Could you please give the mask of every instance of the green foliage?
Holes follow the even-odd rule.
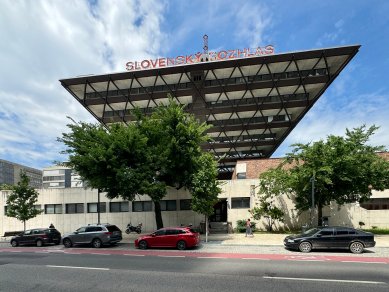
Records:
[[[281,209],[274,205],[274,201],[276,196],[272,194],[261,194],[263,195],[259,195],[259,206],[255,206],[252,210],[251,208],[250,212],[255,220],[260,220],[262,217],[265,218],[267,223],[266,228],[269,231],[273,231],[273,225],[274,227],[276,222],[283,222],[284,220],[284,213]]]
[[[240,219],[242,220],[237,220],[236,222],[237,224],[236,231],[240,233],[245,233],[246,231],[246,223],[247,219]],[[256,222],[251,222],[251,224],[252,228],[251,226],[253,232],[256,231]]]
[[[39,195],[37,191],[28,185],[29,184],[29,180],[25,172],[21,171],[20,176],[20,181],[17,185],[13,187],[13,191],[8,197],[6,202],[7,208],[6,216],[15,218],[20,221],[24,222],[24,231],[25,229],[25,222],[30,219],[35,217],[43,211],[41,210],[37,210],[34,206],[37,201]]]
[[[389,235],[389,229],[381,228],[376,227],[378,226],[373,226],[376,228],[368,229],[363,229],[363,231],[372,232],[370,233],[381,235]]]
[[[276,194],[285,193],[294,195],[296,209],[300,211],[308,210],[312,204],[311,194],[312,190],[311,179],[314,178],[314,205],[318,207],[318,218],[322,217],[322,207],[329,205],[332,200],[340,205],[357,201],[362,202],[367,200],[371,195],[371,189],[378,190],[383,190],[389,187],[389,162],[376,154],[385,149],[381,146],[376,147],[367,145],[368,140],[378,128],[374,126],[368,128],[362,126],[351,131],[347,129],[345,137],[330,135],[326,141],[321,140],[317,142],[305,144],[294,144],[292,152],[287,154],[284,162],[278,169],[269,171],[278,175],[262,176],[265,181],[261,183],[268,187],[267,193],[272,193]]]
[[[0,190],[13,190],[14,186],[7,184],[0,184]]]
[[[217,170],[217,164],[212,154],[208,153],[203,153],[197,161],[198,164],[196,172],[192,174],[191,180],[189,188],[191,192],[192,196],[192,210],[201,214],[208,215],[206,216],[212,215],[214,210],[213,207],[218,200],[218,196],[221,192],[220,184],[217,178],[218,173]]]
[[[167,187],[173,187],[179,189],[184,187],[191,191],[193,198],[193,208],[197,211],[209,215],[209,206],[220,191],[216,179],[216,164],[210,156],[203,153],[200,145],[210,138],[204,133],[209,127],[204,123],[200,124],[193,116],[184,112],[183,106],[169,98],[169,104],[165,106],[160,104],[151,115],[143,115],[139,110],[135,110],[133,114],[134,122],[128,125],[120,124],[114,124],[106,128],[100,125],[81,123],[73,123],[68,125],[71,133],[63,133],[59,141],[64,143],[68,147],[63,153],[69,156],[68,166],[76,170],[82,178],[92,187],[107,193],[109,199],[120,197],[127,200],[134,200],[137,195],[148,195],[154,202],[157,227],[163,227],[159,201],[167,194]]]

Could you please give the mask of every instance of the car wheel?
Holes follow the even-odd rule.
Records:
[[[18,242],[16,240],[12,240],[11,242],[11,246],[13,247],[17,247],[18,246]]]
[[[92,241],[92,245],[94,248],[98,248],[102,247],[102,241],[99,239],[97,238]]]
[[[43,245],[43,241],[39,239],[36,241],[36,246],[38,247],[42,247]]]
[[[301,242],[299,245],[299,250],[302,252],[308,253],[309,252],[312,250],[312,244],[308,242],[304,241],[306,242]]]
[[[182,240],[180,240],[177,244],[177,249],[181,250],[185,250],[186,248],[186,242]]]
[[[364,245],[360,242],[354,242],[350,244],[349,248],[352,253],[358,254],[362,253],[364,249]]]
[[[138,243],[139,249],[147,249],[148,247],[148,245],[146,241],[144,240],[142,240]]]
[[[63,240],[63,243],[64,247],[69,248],[71,248],[73,245],[71,240],[67,238]]]

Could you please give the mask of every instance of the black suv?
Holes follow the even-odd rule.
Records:
[[[102,247],[104,244],[108,244],[112,245],[117,243],[122,240],[122,232],[116,225],[106,224],[89,224],[89,225],[78,228],[75,232],[67,234],[63,237],[62,242],[64,246],[68,248],[73,246],[75,244],[91,244],[93,247],[98,248]]]
[[[19,245],[35,245],[39,247],[49,243],[54,244],[59,244],[61,241],[61,233],[54,228],[37,228],[33,229],[29,229],[13,237],[10,242],[13,247],[17,247]]]

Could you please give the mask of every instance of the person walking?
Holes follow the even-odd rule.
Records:
[[[250,219],[247,219],[246,224],[246,232],[245,237],[250,236],[254,235],[252,233],[251,227],[251,223]]]

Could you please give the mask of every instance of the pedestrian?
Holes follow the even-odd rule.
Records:
[[[252,236],[251,223],[250,219],[247,219],[246,224],[246,233],[245,237],[250,236]]]
[[[50,228],[55,228],[52,222],[49,227]]]

